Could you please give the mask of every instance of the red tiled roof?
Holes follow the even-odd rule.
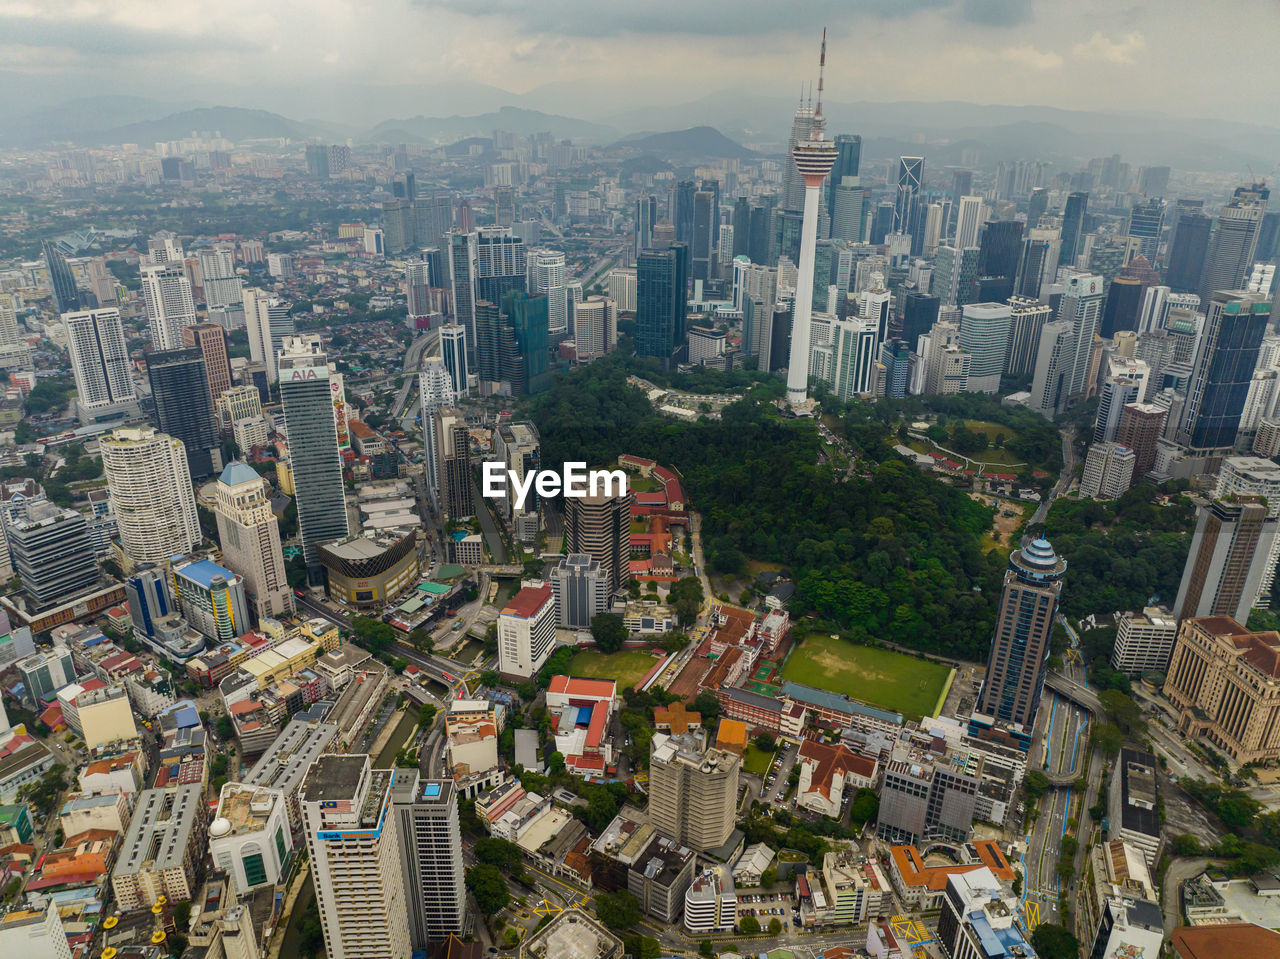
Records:
[[[595,699],[612,698],[616,695],[616,682],[611,680],[580,678],[557,675],[552,677],[547,692],[571,696],[583,696]]]
[[[502,611],[502,615],[513,615],[528,619],[536,615],[553,598],[553,591],[550,585],[535,587],[525,587],[511,599]]]

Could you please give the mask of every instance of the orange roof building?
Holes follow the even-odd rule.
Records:
[[[1171,944],[1174,954],[1181,959],[1222,959],[1226,957],[1250,958],[1280,956],[1280,934],[1264,927],[1250,923],[1231,923],[1231,924],[1179,927],[1172,932]]]
[[[744,755],[748,742],[748,733],[746,723],[739,720],[729,719],[721,719],[718,728],[716,744],[716,748],[732,752],[739,756]]]
[[[1011,883],[1015,877],[1015,872],[997,843],[989,839],[966,844],[965,850],[971,861],[958,864],[926,865],[917,847],[898,845],[890,848],[890,878],[901,899],[913,907],[926,911],[939,906],[950,876],[966,873],[986,866],[999,881]]]
[[[676,701],[665,707],[654,707],[654,724],[657,731],[678,735],[685,733],[692,729],[700,729],[702,725],[702,718],[700,713],[687,710],[683,702]]]
[[[800,744],[798,756],[800,775],[796,794],[798,805],[822,815],[834,818],[840,815],[845,797],[860,788],[870,788],[874,785],[877,768],[875,760],[854,753],[844,744],[831,745],[807,739]]]

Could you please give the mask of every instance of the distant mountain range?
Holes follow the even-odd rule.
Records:
[[[753,152],[710,126],[698,126],[684,130],[633,136],[614,143],[609,149],[616,151],[629,150],[639,154],[650,154],[665,158],[705,158],[744,159],[757,155]]]
[[[364,143],[410,143],[438,147],[503,130],[522,136],[542,131],[634,158],[648,154],[672,162],[782,154],[796,101],[727,91],[683,103],[664,103],[585,118],[514,105],[550,102],[548,90],[519,96],[486,87],[481,103],[507,96],[510,104],[486,112],[435,117],[416,115],[356,127],[324,118],[302,121],[264,110],[127,96],[104,96],[70,101],[24,115],[0,106],[0,147],[31,147],[66,142],[88,147],[128,142],[143,144],[186,137],[194,131],[217,131],[232,141],[278,137]],[[942,166],[1023,158],[1058,161],[1070,168],[1092,157],[1118,153],[1133,166],[1163,164],[1185,169],[1276,175],[1280,153],[1280,127],[1158,114],[1133,114],[950,102],[842,103],[824,103],[828,135],[845,132],[862,134],[864,162],[883,162],[906,153],[926,156],[926,175]],[[385,97],[371,86],[365,103],[390,107],[408,102],[470,103],[429,88],[391,88]],[[571,93],[557,91],[560,102]]]

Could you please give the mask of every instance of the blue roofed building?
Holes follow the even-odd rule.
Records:
[[[949,876],[938,924],[938,938],[950,959],[1036,959],[1036,953],[1025,932],[1018,910],[1018,900],[1009,887],[1001,883],[988,867]]]
[[[801,705],[817,714],[820,719],[845,728],[857,722],[862,725],[891,730],[902,726],[905,717],[900,713],[873,707],[849,698],[845,695],[818,689],[787,680],[782,686],[781,697]]]
[[[182,562],[176,557],[173,564],[173,592],[177,597],[184,617],[192,627],[211,640],[225,643],[249,631],[251,627],[243,578],[213,561],[206,559]]]

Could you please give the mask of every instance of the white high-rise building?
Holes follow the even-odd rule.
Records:
[[[1089,447],[1083,470],[1080,488],[1080,496],[1108,500],[1116,499],[1130,488],[1135,464],[1135,452],[1129,448],[1113,442],[1095,442]]]
[[[497,622],[498,640],[498,671],[506,675],[528,678],[536,674],[556,646],[556,610],[554,593],[550,586],[524,587],[512,598],[500,614]]]
[[[464,881],[464,865],[458,810],[458,798],[453,779],[433,780],[421,779],[416,769],[399,769],[392,790],[392,799],[400,850],[403,884],[408,905],[410,942],[415,951],[425,949],[430,941],[467,932],[467,899]]]
[[[398,817],[393,814],[392,792],[397,770],[372,769],[367,755],[323,755],[312,765],[301,787],[301,813],[328,959],[401,959],[411,954],[407,899],[400,859]]]
[[[978,246],[978,241],[982,225],[985,219],[985,213],[983,199],[979,196],[962,196],[959,202],[956,229],[955,241],[952,245],[959,249]]]
[[[548,301],[548,333],[551,337],[568,335],[568,304],[565,271],[565,255],[561,251],[539,250],[527,255],[528,288],[530,296],[545,295]]]
[[[17,344],[21,336],[13,293],[0,293],[0,346],[12,346]]]
[[[224,435],[232,432],[235,422],[245,419],[263,419],[261,395],[255,386],[249,385],[233,386],[217,397],[215,407],[219,430]]]
[[[918,355],[923,358],[925,366],[923,393],[927,395],[949,395],[967,391],[972,357],[959,346],[959,324],[946,320],[938,320],[928,334],[921,337]]]
[[[467,354],[466,347],[466,329],[460,324],[448,324],[441,328],[440,335],[441,356],[450,375],[454,396],[460,398],[469,395]]]
[[[117,429],[99,441],[102,461],[122,546],[126,554],[136,563],[162,564],[174,556],[192,552],[202,539],[184,443],[149,426]]]
[[[871,392],[874,365],[877,358],[877,340],[875,320],[856,318],[842,320],[832,317],[829,321],[830,337],[823,336],[824,343],[814,346],[810,372],[817,378],[829,383],[833,392],[844,401]]]
[[[218,309],[241,309],[243,300],[243,284],[235,271],[234,248],[227,246],[219,246],[212,249],[199,251],[198,257],[202,278],[202,286],[207,307],[211,310]]]
[[[197,315],[190,282],[183,263],[180,261],[146,264],[141,267],[142,292],[148,318],[153,346],[157,352],[184,348],[183,328],[197,322]]]
[[[173,263],[182,264],[185,259],[185,253],[176,236],[168,232],[162,232],[148,240],[148,252],[145,262],[150,264]]]
[[[1130,674],[1139,674],[1150,671],[1164,673],[1167,668],[1177,636],[1178,622],[1169,610],[1158,607],[1146,607],[1139,613],[1128,613],[1120,618],[1111,663],[1113,669]]]
[[[617,343],[616,309],[613,301],[604,297],[594,296],[572,305],[573,335],[578,358],[601,356],[611,351]]]
[[[434,493],[439,488],[439,452],[437,444],[435,411],[441,408],[452,407],[456,401],[451,377],[441,356],[430,356],[425,359],[419,377],[419,392],[421,404],[421,418],[424,434],[424,468],[428,488]]]
[[[1075,397],[1083,398],[1087,392],[1093,346],[1100,322],[1104,299],[1105,285],[1103,277],[1095,274],[1076,273],[1067,278],[1059,308],[1058,319],[1072,323],[1072,334],[1070,364],[1070,376],[1065,388],[1066,398]]]
[[[967,391],[995,394],[999,392],[1001,375],[1004,369],[1013,311],[1009,305],[998,303],[978,303],[964,305],[958,343],[960,349],[971,356],[967,385]]]
[[[1036,355],[1031,393],[1030,407],[1050,419],[1065,411],[1074,353],[1073,323],[1066,320],[1058,320],[1043,324]]]
[[[258,620],[265,618],[281,619],[293,614],[294,596],[289,584],[281,546],[278,522],[271,508],[266,481],[245,464],[233,460],[222,472],[217,482],[215,513],[223,561],[227,568],[241,576]]]
[[[250,288],[244,291],[244,309],[252,361],[256,364],[265,364],[269,383],[277,383],[278,375],[277,358],[286,337],[295,334],[296,326],[288,304],[283,303],[276,297],[261,290]]]
[[[621,267],[610,271],[607,280],[607,295],[617,305],[617,309],[621,312],[635,312],[636,306],[637,275],[634,267],[627,268]]]
[[[432,285],[429,262],[424,260],[411,260],[405,264],[405,282],[407,313],[411,319],[428,316],[431,312],[429,291]]]
[[[1146,394],[1150,371],[1146,361],[1111,354],[1108,358],[1108,372],[1101,389],[1092,442],[1097,444],[1115,440],[1123,408],[1128,404],[1141,402]]]
[[[72,959],[72,953],[60,915],[58,903],[50,898],[45,901],[43,906],[31,908],[15,908],[0,917],[0,954],[23,959]]]
[[[139,411],[128,350],[118,309],[113,308],[66,313],[62,315],[77,394],[76,405],[78,415],[83,423],[136,415]]]
[[[1245,495],[1260,496],[1266,499],[1268,516],[1280,518],[1280,466],[1271,460],[1253,456],[1228,457],[1222,463],[1214,493],[1215,500],[1231,495]],[[1266,607],[1269,603],[1280,551],[1280,536],[1271,548],[1267,563],[1263,571],[1255,606]]]

